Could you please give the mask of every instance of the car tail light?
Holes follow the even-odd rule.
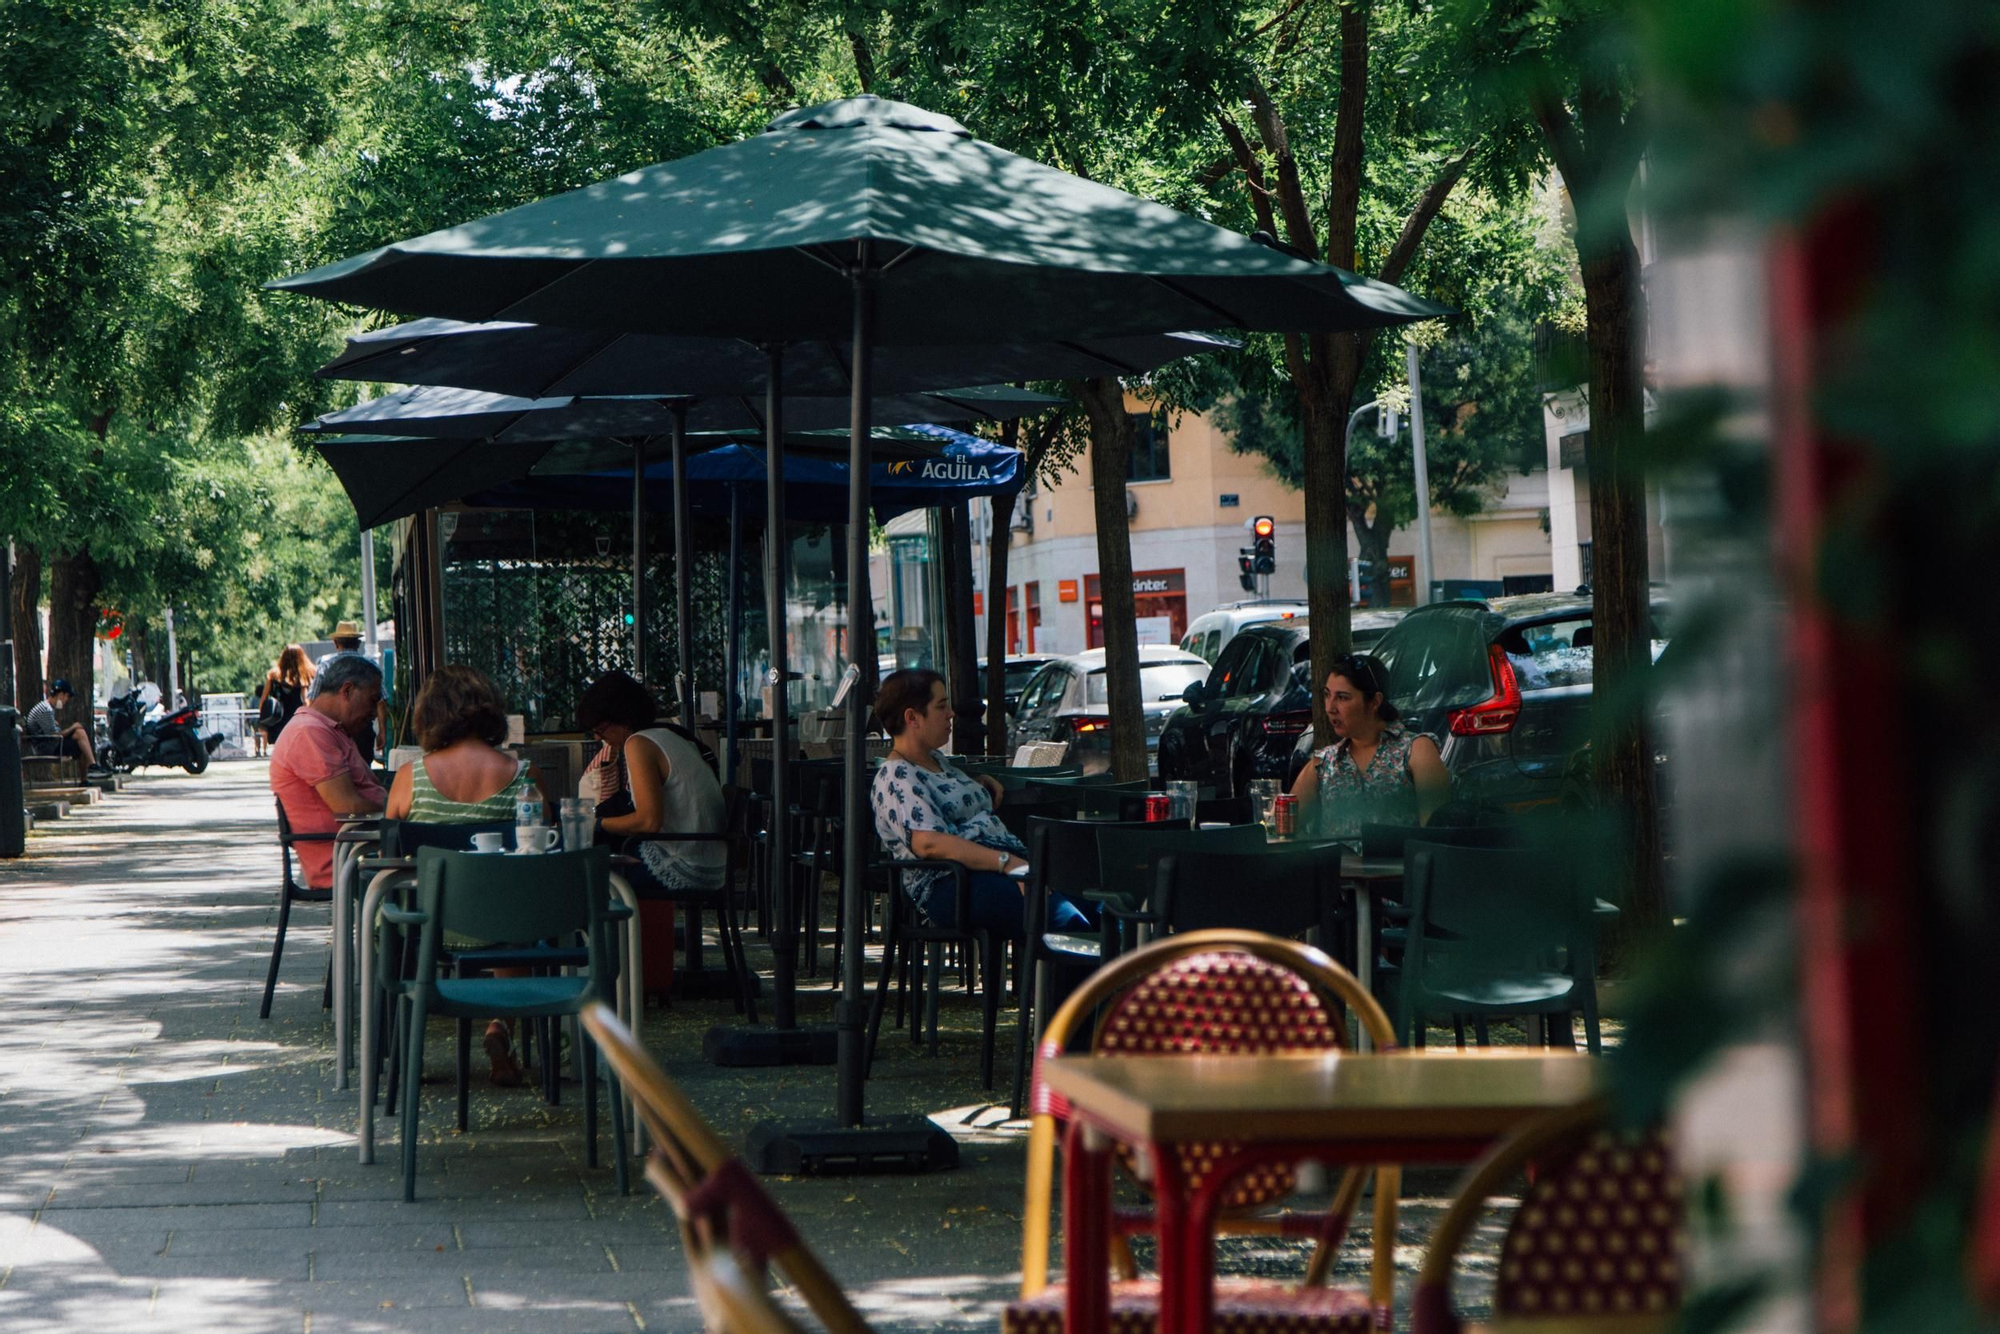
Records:
[[[1466,708],[1450,711],[1449,730],[1453,735],[1466,736],[1498,735],[1511,731],[1519,717],[1522,701],[1515,673],[1503,648],[1489,644],[1488,657],[1494,692],[1489,699]]]
[[[1099,731],[1107,731],[1110,726],[1110,719],[1106,717],[1078,717],[1072,724],[1074,732],[1081,734],[1087,734]]]
[[[1262,723],[1263,729],[1267,734],[1273,735],[1294,736],[1304,731],[1311,726],[1311,711],[1298,711],[1296,712],[1275,712],[1265,716]]]

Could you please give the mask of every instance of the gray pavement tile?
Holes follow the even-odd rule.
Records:
[[[546,1225],[490,1219],[463,1222],[457,1230],[466,1249],[533,1245],[550,1240],[551,1232]],[[594,1220],[573,1235],[585,1235],[616,1250],[626,1246],[647,1246],[669,1244],[678,1249],[678,1235],[660,1222],[607,1222]]]
[[[360,1311],[469,1306],[465,1283],[459,1275],[426,1275],[418,1274],[371,1280],[317,1281],[300,1285],[287,1294],[289,1302],[296,1307],[316,1312],[334,1310]]]
[[[641,1328],[622,1304],[596,1302],[588,1305],[513,1309],[470,1308],[462,1312],[439,1308],[363,1313],[344,1311],[313,1311],[312,1334],[633,1334]],[[685,1311],[671,1313],[679,1318],[647,1319],[646,1334],[691,1334],[700,1329],[700,1320],[690,1301]]]
[[[319,1280],[371,1279],[411,1274],[451,1274],[476,1276],[526,1270],[543,1270],[576,1274],[609,1274],[615,1272],[603,1245],[568,1243],[461,1251],[441,1243],[430,1249],[402,1248],[343,1252],[335,1248],[315,1246],[313,1276]]]
[[[319,1224],[334,1226],[423,1222],[461,1222],[475,1213],[530,1221],[586,1220],[589,1216],[584,1197],[512,1199],[503,1195],[477,1197],[473,1199],[428,1197],[419,1176],[416,1202],[360,1200],[326,1202],[317,1206]]]
[[[319,1194],[314,1182],[275,1177],[263,1183],[197,1180],[193,1181],[137,1183],[101,1179],[58,1186],[44,1208],[60,1210],[148,1207],[178,1208],[197,1206],[273,1206],[283,1203],[310,1204]]]
[[[164,1228],[268,1230],[311,1226],[313,1205],[305,1202],[277,1204],[251,1203],[220,1205],[94,1207],[87,1202],[73,1206],[60,1199],[42,1210],[43,1222],[63,1227],[82,1226],[73,1221],[84,1215],[105,1220],[105,1225],[126,1232],[157,1225]]]

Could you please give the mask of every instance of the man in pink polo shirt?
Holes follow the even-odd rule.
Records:
[[[379,813],[384,807],[386,790],[372,777],[351,732],[374,718],[383,693],[380,668],[360,653],[339,653],[320,662],[314,697],[292,719],[271,751],[270,782],[295,833],[336,833],[340,814]],[[331,888],[333,849],[331,842],[302,842],[294,845],[308,888]]]

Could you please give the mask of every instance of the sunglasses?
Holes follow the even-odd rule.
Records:
[[[1361,654],[1351,654],[1337,657],[1330,666],[1331,674],[1347,677],[1365,697],[1384,692],[1385,671],[1380,661],[1371,655]]]

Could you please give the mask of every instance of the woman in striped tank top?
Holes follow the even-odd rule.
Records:
[[[391,785],[384,816],[426,823],[463,824],[513,820],[517,801],[526,796],[542,802],[546,820],[549,810],[540,777],[531,765],[499,749],[506,736],[505,706],[495,686],[482,672],[467,666],[443,666],[430,676],[414,700],[411,727],[425,754],[398,771]],[[510,1025],[497,1019],[488,1024],[483,1045],[491,1061],[494,1084],[520,1085],[523,1076],[512,1052]]]

